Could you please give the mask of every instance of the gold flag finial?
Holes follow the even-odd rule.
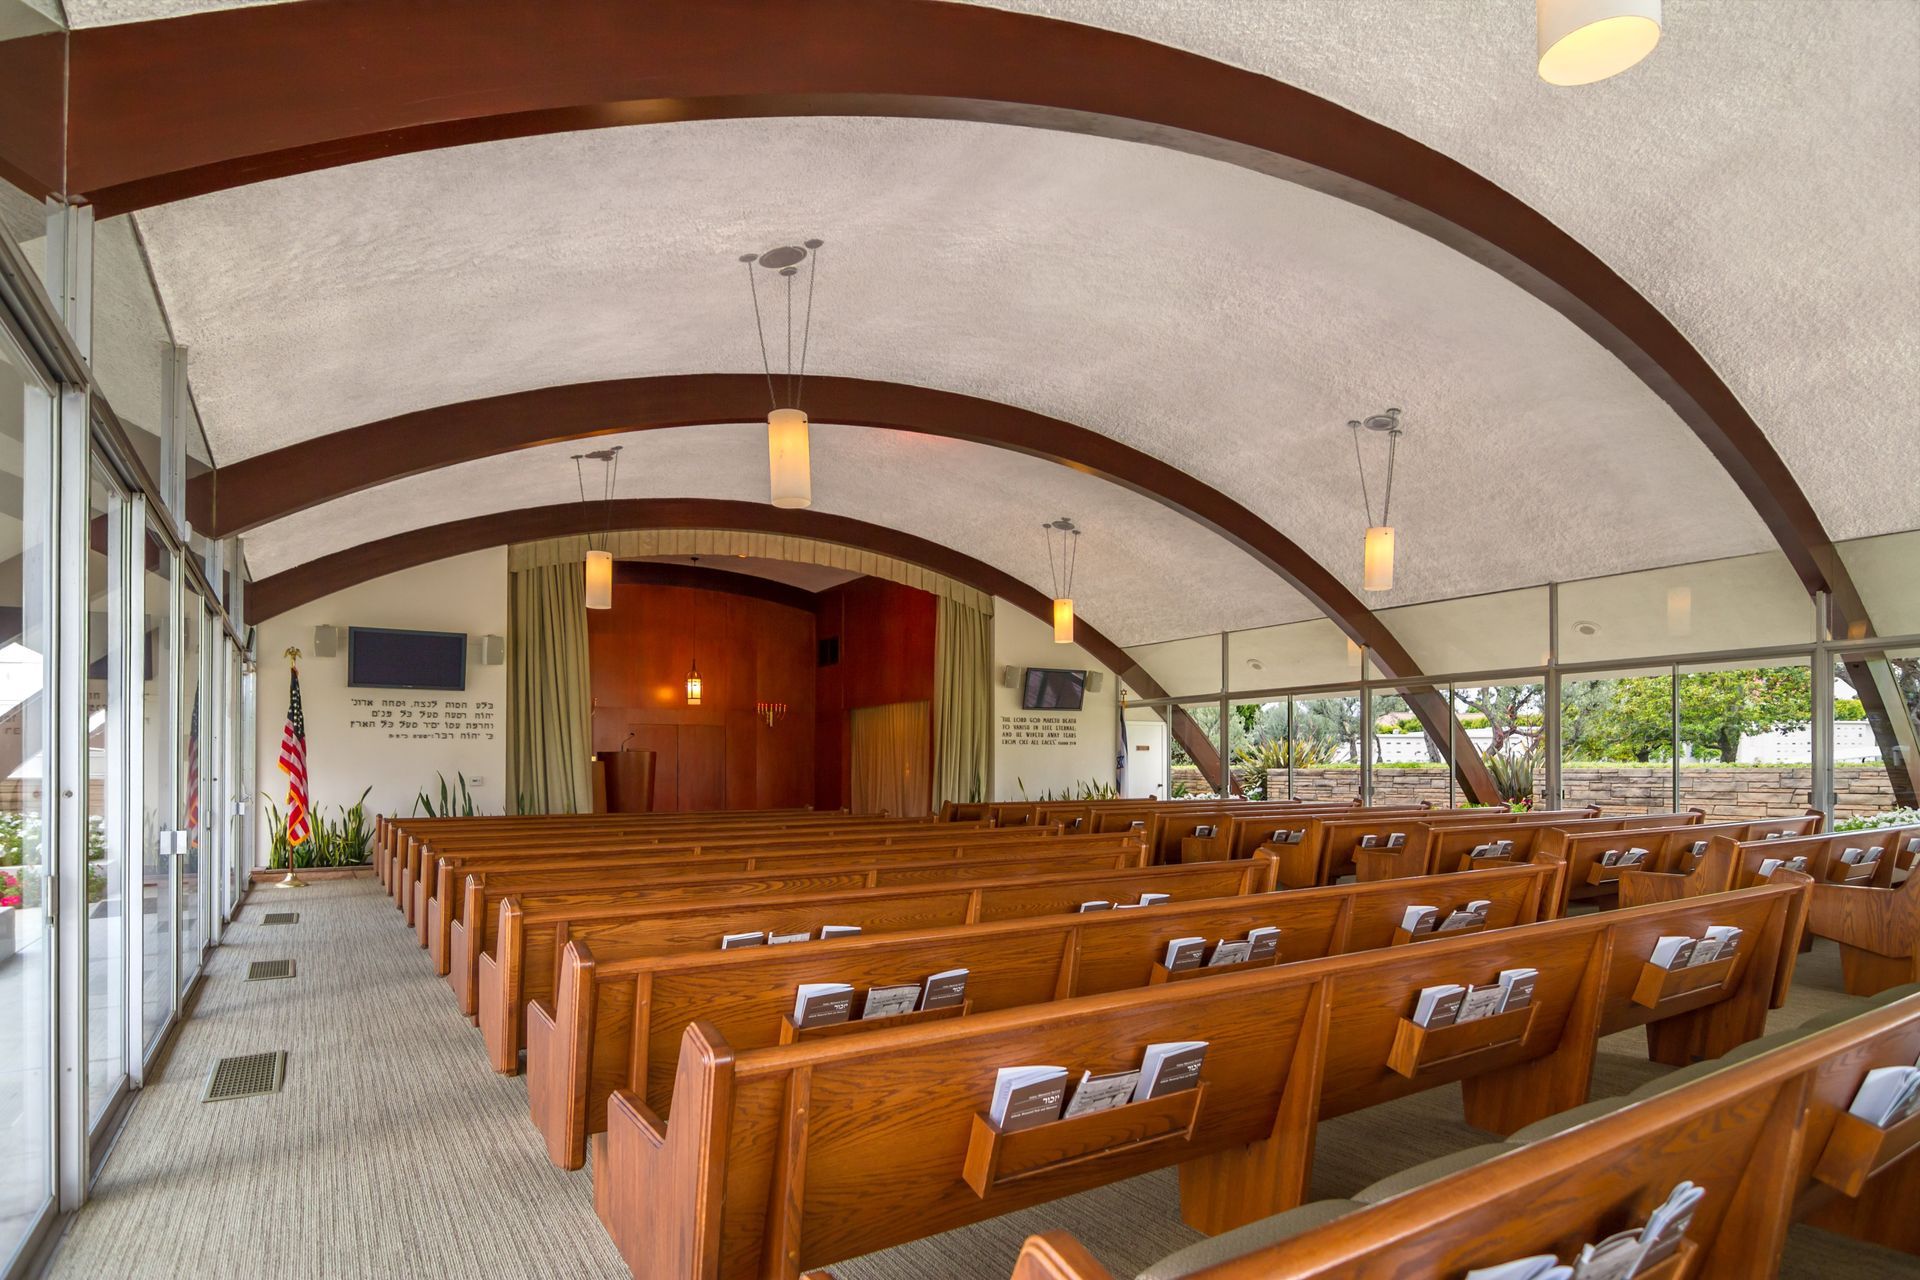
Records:
[[[297,662],[302,656],[301,650],[296,647],[289,646],[284,652],[285,656],[292,662]]]

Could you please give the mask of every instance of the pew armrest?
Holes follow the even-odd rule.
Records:
[[[1016,1261],[1011,1280],[1114,1280],[1113,1276],[1069,1232],[1057,1231],[1029,1237]]]

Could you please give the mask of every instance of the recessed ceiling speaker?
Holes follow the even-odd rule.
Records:
[[[1085,688],[1088,693],[1098,693],[1102,688],[1104,681],[1104,672],[1089,670],[1086,675]]]
[[[499,635],[469,635],[468,640],[468,656],[470,665],[498,666],[504,664],[504,638]]]
[[[1001,684],[1005,687],[1010,689],[1019,687],[1021,671],[1019,667],[1008,665],[1001,668]]]
[[[315,658],[330,658],[336,656],[339,651],[343,638],[343,628],[329,625],[323,625],[315,627],[313,647]]]

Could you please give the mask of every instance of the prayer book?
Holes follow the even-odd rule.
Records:
[[[861,926],[833,925],[824,925],[820,931],[820,939],[824,940],[839,937],[859,935],[862,931]]]
[[[963,1004],[969,971],[963,968],[936,973],[925,980],[920,1008],[925,1011]]]
[[[1207,961],[1206,967],[1215,967],[1245,962],[1251,955],[1251,943],[1244,940],[1233,941],[1222,940],[1217,943]]]
[[[1436,932],[1444,932],[1484,927],[1491,904],[1490,900],[1474,900],[1454,910],[1438,925]]]
[[[1205,839],[1214,837],[1217,829],[1215,825],[1197,825],[1193,831],[1193,837],[1198,838]]]
[[[1112,1109],[1131,1102],[1141,1074],[1138,1069],[1096,1076],[1087,1071],[1083,1072],[1063,1112],[1063,1118]]]
[[[1179,1041],[1152,1044],[1146,1047],[1132,1100],[1137,1102],[1178,1092],[1197,1086],[1208,1041]]]
[[[1379,846],[1379,837],[1374,834],[1368,834],[1362,836],[1358,844],[1359,848],[1374,848]]]
[[[1276,954],[1281,936],[1281,929],[1273,926],[1260,926],[1249,931],[1246,940],[1249,944],[1248,960],[1264,960]]]
[[[1181,971],[1201,966],[1205,958],[1206,944],[1203,937],[1183,937],[1168,941],[1163,964],[1170,971]]]
[[[1716,958],[1725,958],[1734,955],[1743,932],[1740,928],[1733,926],[1710,926],[1704,933],[1704,940],[1709,940],[1715,943]]]
[[[876,986],[868,989],[860,1017],[864,1019],[891,1017],[915,1011],[923,991],[920,983],[911,983],[885,986]]]
[[[1498,983],[1468,987],[1454,1020],[1459,1023],[1471,1022],[1500,1012],[1506,989]]]
[[[1677,1251],[1698,1205],[1705,1195],[1704,1188],[1683,1179],[1670,1193],[1667,1199],[1652,1212],[1645,1227],[1640,1232],[1637,1256],[1628,1272],[1629,1276],[1640,1274],[1664,1261]]]
[[[1307,830],[1303,828],[1291,830],[1287,833],[1285,843],[1292,845],[1302,843]]]
[[[1454,1025],[1468,989],[1460,984],[1439,984],[1424,988],[1419,992],[1412,1020],[1416,1025],[1432,1030]]]
[[[1571,1265],[1560,1263],[1554,1254],[1545,1254],[1515,1260],[1487,1267],[1477,1268],[1467,1272],[1464,1280],[1571,1280],[1574,1273]]]
[[[1920,1066],[1889,1066],[1870,1069],[1858,1089],[1849,1109],[1850,1114],[1881,1128],[1905,1119],[1920,1107]]]
[[[1688,852],[1695,855],[1703,854],[1707,850],[1709,841],[1703,840],[1696,840],[1691,845]]]
[[[753,931],[723,935],[721,942],[721,950],[734,949],[765,944],[767,936],[764,932]]]
[[[854,988],[848,983],[811,983],[801,985],[797,988],[792,1020],[796,1028],[802,1029],[846,1022],[850,1019]]]
[[[1067,1069],[1056,1066],[1020,1066],[1000,1068],[997,1073],[989,1111],[989,1121],[1002,1132],[1013,1132],[1042,1125],[1059,1118],[1068,1081]]]
[[[1081,903],[1077,909],[1078,913],[1083,913],[1113,909],[1114,904],[1110,901],[1104,900],[1092,900]]]
[[[1538,976],[1537,968],[1520,967],[1500,971],[1497,981],[1504,995],[1498,1011],[1506,1013],[1529,1005]]]
[[[812,940],[811,930],[787,933],[768,933],[768,945],[779,945],[803,942]]]
[[[1395,832],[1388,835],[1386,847],[1391,849],[1404,847],[1407,838],[1405,833],[1401,832]]]
[[[1438,909],[1432,906],[1414,905],[1404,909],[1401,921],[1401,928],[1412,934],[1417,934],[1430,931],[1438,924]]]
[[[1163,892],[1142,892],[1136,905],[1141,907],[1156,905],[1166,902],[1171,901],[1171,894]]]
[[[1682,934],[1659,937],[1649,959],[1657,967],[1671,969],[1687,967],[1695,948],[1695,940]]]

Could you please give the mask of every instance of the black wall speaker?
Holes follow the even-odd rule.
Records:
[[[837,665],[840,657],[840,642],[838,637],[827,637],[819,640],[817,646],[817,666],[824,667]]]

